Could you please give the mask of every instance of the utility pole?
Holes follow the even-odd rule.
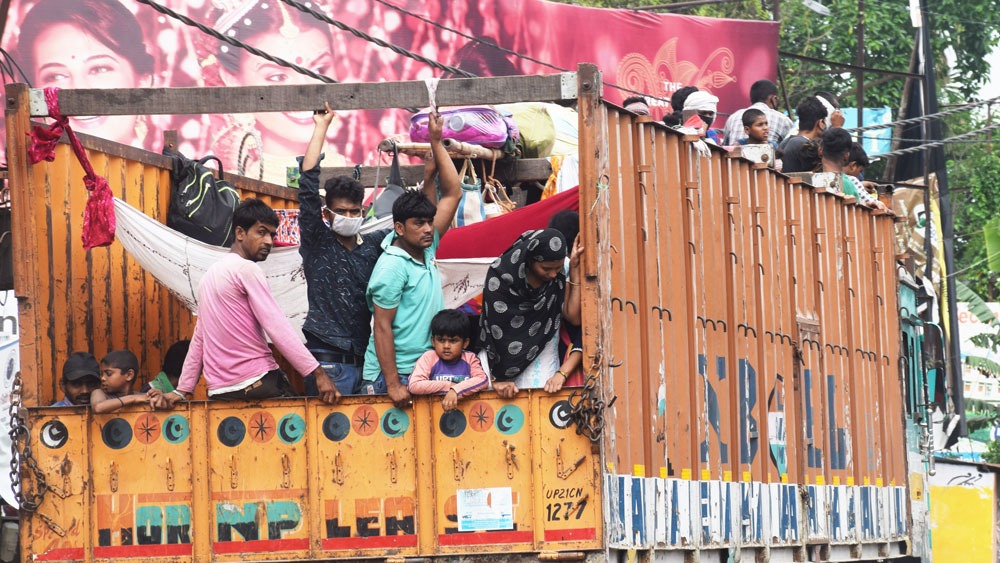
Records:
[[[864,73],[863,69],[865,62],[864,25],[864,0],[858,0],[857,33],[857,40],[856,65],[858,68],[856,72],[856,93],[857,127],[863,127],[864,89]],[[857,132],[857,141],[863,145],[863,132]]]
[[[957,308],[954,254],[954,230],[944,146],[926,151],[924,158],[927,168],[935,174],[938,186],[939,208],[941,227],[940,237],[943,248],[945,277],[942,281],[944,297],[943,307],[947,308],[942,316],[946,318],[948,362],[950,370],[950,394],[955,412],[960,418],[957,436],[969,436],[965,418],[965,406],[959,328]],[[930,20],[928,12],[928,0],[919,0],[922,22],[921,37],[925,78],[924,85],[925,115],[938,113],[934,59],[930,38]],[[927,135],[924,142],[942,140],[942,124],[938,117],[925,122]]]

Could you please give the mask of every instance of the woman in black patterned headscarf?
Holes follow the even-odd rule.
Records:
[[[495,388],[502,398],[511,398],[518,392],[513,380],[536,359],[558,331],[563,314],[563,306],[568,292],[564,266],[569,248],[561,233],[553,228],[525,232],[490,266],[484,286],[481,326],[481,342],[486,353]],[[578,257],[579,249],[574,247],[574,254]]]

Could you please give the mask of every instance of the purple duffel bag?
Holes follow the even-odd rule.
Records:
[[[512,117],[504,115],[494,108],[482,106],[474,106],[441,111],[444,122],[442,137],[481,146],[500,149],[508,145],[508,141],[516,141],[520,135]],[[410,135],[412,142],[430,142],[427,111],[416,114],[411,120]]]

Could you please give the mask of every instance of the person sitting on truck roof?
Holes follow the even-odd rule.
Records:
[[[279,220],[274,211],[261,200],[250,198],[240,203],[234,211],[235,240],[230,253],[207,270],[199,285],[197,322],[177,389],[158,396],[152,391],[154,406],[172,406],[192,392],[203,369],[209,398],[224,400],[254,400],[293,395],[292,389],[287,377],[274,360],[265,334],[285,359],[302,375],[314,375],[322,401],[334,404],[341,396],[333,382],[301,342],[272,295],[263,271],[256,263],[265,260],[270,252]]]
[[[549,228],[525,232],[490,266],[484,284],[480,339],[497,393],[503,399],[513,398],[521,385],[541,387],[560,369],[554,337],[558,332],[563,318],[575,325],[580,325],[579,311],[567,304],[579,299],[579,265],[582,248],[576,243],[571,254],[569,280],[563,270],[568,245],[559,230]]]
[[[683,112],[684,104],[688,96],[694,92],[698,91],[698,88],[693,86],[685,86],[675,91],[670,98],[670,106],[672,111],[663,117],[663,121],[665,125],[676,128],[682,126]]]
[[[716,118],[719,98],[705,91],[700,90],[690,94],[685,100],[682,116],[684,126],[698,129],[703,137],[717,145],[721,145],[721,133],[717,130],[711,128]]]
[[[860,143],[855,141],[852,144],[847,163],[844,167],[844,172],[853,177],[863,180],[863,172],[870,162],[867,153]]]
[[[365,302],[365,293],[375,264],[382,252],[381,243],[392,229],[377,230],[363,235],[359,233],[363,220],[362,207],[365,189],[353,178],[342,176],[329,179],[324,186],[325,200],[319,197],[320,162],[328,128],[335,115],[327,102],[325,110],[314,115],[314,132],[300,163],[301,169],[298,194],[300,212],[299,223],[301,234],[300,252],[307,286],[308,312],[302,329],[307,347],[343,394],[354,394],[360,383],[365,353],[371,333],[371,314]],[[305,382],[306,395],[312,396],[318,394],[313,376],[307,376]]]
[[[461,188],[457,171],[441,142],[443,119],[436,111],[431,114],[430,136],[433,158],[438,167],[441,196],[437,205],[422,191],[406,191],[392,204],[393,230],[381,243],[384,252],[379,258],[372,272],[366,294],[366,302],[374,317],[373,330],[366,352],[360,393],[365,394],[388,394],[397,406],[404,407],[412,403],[407,388],[408,378],[418,358],[431,347],[430,327],[433,316],[444,307],[444,297],[436,261],[436,254],[439,243],[453,221],[461,196]]]
[[[133,393],[132,389],[139,370],[139,363],[135,354],[127,350],[117,350],[108,353],[101,361],[101,388],[93,392],[91,398],[91,407],[95,413],[106,413],[113,412],[130,404],[140,404],[145,403],[150,399],[145,393]]]
[[[778,87],[771,81],[764,78],[753,83],[750,88],[749,95],[751,104],[748,108],[737,111],[730,115],[726,122],[724,129],[724,144],[729,145],[744,144],[748,136],[744,128],[745,112],[752,109],[760,111],[765,115],[769,127],[768,134],[768,139],[776,145],[782,141],[793,128],[793,121],[778,110]]]
[[[100,367],[95,357],[89,352],[78,351],[70,354],[63,366],[63,375],[60,383],[64,393],[64,398],[50,405],[55,407],[76,406],[84,406],[89,405],[92,392],[100,386]]]
[[[650,110],[647,99],[643,96],[634,96],[627,98],[622,102],[623,108],[640,116],[646,116],[650,115]]]
[[[742,121],[745,138],[739,140],[737,144],[743,145],[750,144],[767,144],[777,149],[777,143],[770,140],[769,135],[770,126],[766,114],[761,110],[754,108],[750,108],[742,112]]]
[[[839,173],[843,192],[846,196],[854,196],[859,204],[880,209],[886,209],[885,205],[880,202],[877,197],[870,194],[856,178],[845,173],[844,169],[850,154],[852,143],[850,134],[844,129],[836,127],[825,130],[821,137],[820,149],[823,171]]]
[[[426,352],[418,359],[409,378],[408,387],[409,392],[414,395],[443,393],[442,405],[445,411],[455,409],[459,399],[478,392],[488,387],[488,379],[476,354],[466,350],[470,341],[471,325],[467,315],[455,309],[445,309],[438,312],[431,321],[431,328],[433,349]]]
[[[783,152],[783,173],[804,172],[809,172],[813,170],[802,154],[807,144],[811,141],[818,139],[826,128],[825,119],[828,113],[826,108],[818,98],[811,96],[801,102],[796,109],[799,124],[797,134],[788,137],[778,146]]]

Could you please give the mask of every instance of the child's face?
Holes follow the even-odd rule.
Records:
[[[865,168],[861,166],[856,162],[853,161],[846,164],[844,168],[844,173],[854,177],[859,178],[864,169]]]
[[[121,369],[112,367],[102,363],[101,366],[101,387],[104,392],[118,394],[130,391],[132,382],[135,376],[134,372],[130,369],[123,373]]]
[[[744,128],[750,140],[757,144],[763,144],[767,143],[769,134],[769,126],[766,116],[760,116],[754,120],[751,126]]]
[[[432,344],[435,351],[441,359],[448,362],[452,362],[460,358],[465,348],[469,342],[469,338],[461,338],[457,336],[447,336],[435,335],[432,339]]]

